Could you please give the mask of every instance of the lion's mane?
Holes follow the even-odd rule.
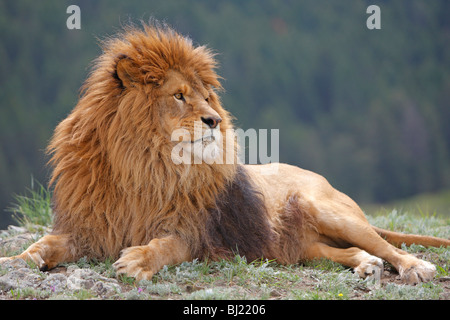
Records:
[[[53,168],[51,183],[54,188],[54,234],[69,234],[76,257],[117,258],[121,250],[130,246],[147,244],[153,238],[175,233],[190,245],[192,257],[225,256],[235,251],[252,259],[267,255],[269,244],[275,235],[270,226],[262,197],[247,178],[244,167],[236,164],[174,165],[170,156],[172,147],[161,133],[161,109],[156,89],[163,83],[168,70],[176,69],[187,78],[199,77],[205,86],[221,88],[215,69],[217,65],[212,52],[204,46],[195,47],[190,40],[178,34],[167,26],[145,26],[141,28],[130,27],[123,33],[104,42],[103,53],[95,62],[93,69],[83,87],[78,104],[67,118],[58,125],[48,148]],[[119,59],[129,59],[136,65],[134,78],[139,80],[134,89],[125,88],[118,77],[116,67]],[[221,107],[217,110],[222,119],[221,130],[232,128],[229,114]],[[220,105],[218,96],[213,92],[211,97]]]

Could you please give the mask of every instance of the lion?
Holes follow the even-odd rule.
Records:
[[[371,226],[360,208],[351,198],[335,189],[321,175],[286,164],[246,165],[238,162],[202,161],[198,163],[174,163],[172,153],[175,145],[182,143],[197,158],[218,159],[225,156],[223,145],[237,149],[236,142],[221,138],[233,127],[231,115],[222,107],[219,95],[222,88],[214,52],[205,46],[195,46],[192,41],[167,25],[145,24],[141,27],[129,27],[115,37],[104,41],[103,50],[82,88],[79,101],[68,117],[57,126],[47,150],[51,157],[49,162],[53,169],[49,185],[53,187],[54,222],[52,231],[17,256],[2,258],[1,262],[18,258],[33,261],[44,271],[64,262],[76,261],[84,256],[94,259],[113,258],[116,275],[125,274],[138,280],[149,279],[163,267],[195,259],[227,259],[238,254],[250,261],[258,259],[272,259],[281,264],[292,264],[319,258],[326,258],[351,268],[362,277],[381,277],[384,259],[392,264],[405,282],[413,284],[429,281],[435,276],[435,266],[399,249],[402,243],[430,246],[449,246],[450,240],[432,237],[397,233]],[[182,127],[191,140],[173,141],[172,132]],[[198,145],[211,147],[215,151],[207,155],[194,151]],[[261,175],[261,168],[269,168],[278,165],[276,174]],[[202,135],[193,140],[195,124],[201,122]]]

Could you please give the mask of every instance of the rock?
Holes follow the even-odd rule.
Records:
[[[35,235],[30,233],[26,233],[22,234],[19,234],[3,240],[0,240],[0,248],[2,248],[2,251],[7,252],[21,251],[28,245],[32,243],[35,239]]]
[[[72,290],[89,289],[93,286],[92,274],[94,273],[94,272],[88,269],[77,269],[68,277],[67,281],[68,289]]]
[[[119,284],[110,282],[106,282],[98,281],[100,282],[96,282],[92,288],[92,292],[93,291],[98,295],[102,297],[110,297],[115,294],[121,293],[121,290]]]
[[[110,296],[117,293],[120,293],[121,291],[120,287],[116,279],[107,278],[102,276],[94,271],[89,269],[75,269],[67,279],[67,286],[69,290],[90,289],[99,295],[106,297]]]
[[[120,284],[116,279],[106,277],[93,270],[86,268],[80,268],[76,265],[62,266],[47,272],[42,272],[35,268],[31,267],[24,259],[4,260],[0,265],[0,300],[11,295],[11,290],[18,290],[19,297],[23,288],[28,296],[53,298],[60,299],[72,299],[76,298],[75,293],[80,290],[88,290],[94,298],[109,298],[122,292]],[[0,256],[3,251],[8,252],[20,251],[26,243],[36,240],[36,234],[28,233],[26,229],[18,227],[11,227],[7,230],[0,231]]]
[[[56,292],[57,293],[62,292],[67,289],[67,278],[65,275],[56,273],[58,274],[51,274],[45,279],[41,282],[40,287],[41,290],[48,290],[52,292]]]
[[[7,292],[18,289],[33,289],[43,291],[49,291],[52,293],[69,295],[79,290],[90,290],[93,294],[102,298],[106,298],[116,294],[121,293],[121,287],[116,279],[107,278],[90,269],[76,269],[72,268],[71,273],[67,276],[62,273],[54,273],[42,272],[26,267],[22,267],[25,261],[19,259],[6,262],[6,268],[11,271],[0,277],[0,291]],[[5,270],[4,266],[1,267]]]
[[[75,270],[81,269],[78,266],[74,265],[70,265],[71,266],[68,266],[66,271],[68,274],[72,274]]]
[[[40,283],[43,278],[39,275],[33,272],[28,268],[20,268],[20,269],[12,271],[0,277],[0,289],[4,291],[8,291],[12,289],[36,288]]]
[[[27,231],[25,227],[22,227],[13,225],[9,225],[8,228],[8,232],[11,233],[26,233]]]

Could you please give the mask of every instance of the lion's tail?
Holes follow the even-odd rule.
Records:
[[[450,240],[429,236],[405,234],[386,230],[373,226],[372,227],[378,234],[384,238],[390,243],[397,247],[401,247],[402,243],[404,243],[408,246],[412,244],[419,244],[428,247],[438,247],[442,246],[446,247],[450,246]]]

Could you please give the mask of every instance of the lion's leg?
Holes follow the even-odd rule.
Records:
[[[23,259],[26,261],[32,261],[42,270],[52,269],[60,263],[68,261],[73,261],[74,259],[69,243],[69,235],[46,235],[26,249],[24,252],[19,255],[12,257],[0,258],[0,263],[10,260],[17,259]]]
[[[177,237],[173,236],[169,236],[164,238],[156,238],[150,241],[149,245],[137,246],[131,247],[123,250],[120,259],[113,264],[117,274],[126,274],[139,280],[148,280],[165,265],[172,264],[177,264],[191,259],[189,249],[186,243]]]
[[[318,210],[315,215],[318,225],[319,232],[332,239],[344,240],[352,245],[362,249],[370,254],[381,258],[391,263],[398,271],[402,279],[409,284],[413,284],[430,281],[434,276],[436,269],[433,265],[425,261],[419,259],[410,254],[396,248],[383,239],[379,234],[375,232],[366,219],[360,214],[353,214],[352,211],[361,210],[355,205],[351,206],[351,202],[347,202],[347,205],[343,206],[339,202],[333,207],[327,206],[327,211]]]
[[[319,242],[315,242],[306,249],[306,258],[309,259],[326,258],[343,265],[351,267],[361,278],[372,277],[379,280],[383,271],[383,263],[380,258],[370,255],[365,251],[355,247],[343,249],[329,246],[326,244]]]

